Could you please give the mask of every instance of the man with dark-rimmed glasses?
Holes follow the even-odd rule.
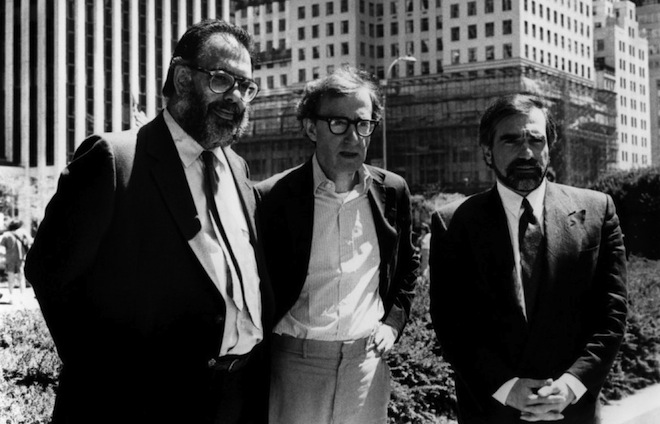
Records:
[[[298,107],[298,116],[305,134],[316,146],[315,153],[305,164],[258,184],[258,213],[266,259],[276,301],[276,322],[273,338],[269,423],[273,424],[386,423],[390,384],[389,368],[384,357],[401,334],[408,317],[419,263],[411,239],[411,214],[409,189],[402,177],[364,163],[371,136],[379,122],[382,108],[378,86],[366,73],[350,68],[342,68],[328,76],[308,83]]]
[[[245,162],[229,148],[247,126],[249,104],[260,90],[252,78],[252,37],[242,29],[218,20],[206,20],[190,27],[176,47],[163,90],[168,105],[157,117],[136,131],[95,135],[84,141],[60,178],[59,188],[49,205],[27,261],[26,273],[34,287],[63,364],[52,422],[57,423],[266,423],[268,380],[265,340],[271,333],[272,296],[255,230],[255,201]]]

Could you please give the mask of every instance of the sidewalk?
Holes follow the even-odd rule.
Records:
[[[21,294],[19,288],[14,288],[12,296],[9,295],[7,280],[0,282],[0,294],[3,294],[0,298],[0,313],[18,310],[19,309],[38,309],[39,306],[34,294],[33,288],[29,287]]]
[[[609,405],[604,406],[602,410],[602,424],[656,424],[660,423],[660,383],[643,389],[619,401],[614,401]]]

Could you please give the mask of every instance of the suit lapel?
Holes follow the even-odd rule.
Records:
[[[161,113],[154,120],[143,127],[137,138],[144,137],[148,152],[154,160],[151,168],[151,172],[156,183],[159,188],[164,200],[183,236],[186,240],[190,240],[200,231],[201,226],[194,203],[180,159],[172,138]]]
[[[285,206],[286,224],[293,248],[293,257],[294,275],[301,276],[294,281],[302,288],[309,264],[313,236],[314,214],[314,189],[312,161],[308,160],[304,165],[293,171],[288,181],[289,192],[290,196]]]
[[[390,281],[389,270],[389,265],[393,250],[395,249],[397,236],[396,223],[397,214],[396,205],[396,191],[394,187],[390,187],[385,184],[385,176],[372,168],[368,168],[373,178],[371,186],[368,191],[368,195],[378,239],[381,265],[380,294],[384,298],[387,291],[387,282]]]

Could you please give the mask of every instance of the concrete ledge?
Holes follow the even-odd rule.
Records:
[[[660,385],[655,385],[643,389],[619,401],[614,401],[609,405],[603,406],[602,413],[602,424],[656,424],[660,423]]]

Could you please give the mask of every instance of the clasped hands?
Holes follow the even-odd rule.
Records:
[[[553,421],[563,419],[562,411],[575,400],[575,395],[565,382],[551,379],[542,380],[523,378],[519,378],[513,386],[506,400],[506,404],[520,411],[522,420],[533,422],[540,421]]]

